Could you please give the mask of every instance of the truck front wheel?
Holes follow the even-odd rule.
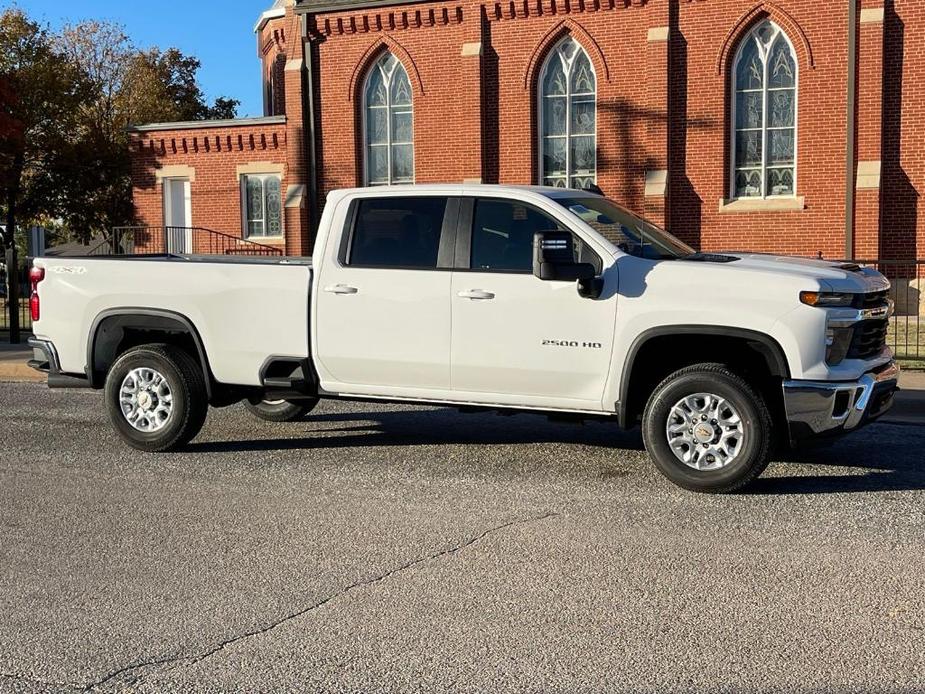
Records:
[[[205,421],[208,408],[208,399],[203,373],[199,363],[185,351],[172,345],[152,344],[134,348],[123,354],[110,369],[105,386],[105,399],[110,418],[116,430],[129,446],[146,452],[160,452],[173,450],[186,444],[198,434]]]
[[[674,483],[688,490],[711,493],[728,493],[740,490],[758,477],[769,464],[772,435],[770,414],[762,397],[746,381],[723,365],[706,363],[684,368],[670,375],[652,393],[643,415],[642,432],[646,447],[658,469]]]
[[[253,415],[262,420],[276,422],[295,422],[303,420],[316,406],[319,401],[318,397],[309,399],[288,401],[284,400],[264,400],[257,402],[245,401],[245,406]]]

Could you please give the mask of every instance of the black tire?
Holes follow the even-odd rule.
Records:
[[[262,401],[254,403],[245,400],[245,406],[253,415],[262,420],[274,422],[295,422],[303,420],[318,404],[319,398],[289,401],[282,400],[278,401]]]
[[[176,449],[188,443],[199,433],[205,421],[208,409],[208,396],[201,364],[185,351],[172,345],[152,344],[133,348],[120,356],[110,370],[105,383],[105,399],[110,418],[117,432],[128,445],[139,450],[149,452],[163,452]],[[171,392],[172,409],[161,429],[147,432],[136,429],[123,413],[120,401],[120,391],[124,380],[132,370],[145,367],[153,369],[163,375]]]
[[[704,363],[687,367],[672,374],[659,385],[650,397],[643,416],[642,432],[646,448],[658,469],[670,480],[679,486],[692,491],[708,493],[731,493],[741,490],[759,477],[769,464],[772,438],[772,419],[763,398],[742,378],[721,364]],[[727,465],[716,470],[698,470],[682,462],[671,449],[666,432],[671,409],[684,398],[699,393],[711,393],[726,399],[738,412],[744,429],[743,446]]]

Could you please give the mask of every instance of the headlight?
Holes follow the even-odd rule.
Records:
[[[853,328],[849,327],[828,327],[826,331],[826,363],[830,366],[835,366],[841,363],[845,359],[850,348],[853,336]]]
[[[856,295],[849,293],[841,293],[819,292],[805,291],[800,293],[800,301],[806,305],[818,307],[851,307],[854,303]]]

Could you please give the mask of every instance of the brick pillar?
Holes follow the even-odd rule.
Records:
[[[484,133],[482,114],[482,66],[484,49],[480,34],[475,39],[463,43],[460,49],[460,70],[457,84],[459,89],[455,107],[458,117],[456,121],[460,125],[456,134],[457,148],[463,182],[483,182],[483,167]]]
[[[668,110],[669,42],[670,30],[666,20],[666,25],[649,28],[646,55],[646,96],[645,100],[647,115],[645,189],[645,215],[657,224],[664,225],[666,220],[668,169]]]
[[[883,61],[883,37],[884,17],[883,0],[861,0],[861,9],[859,17],[858,56],[857,160],[856,169],[855,220],[855,257],[861,259],[879,258],[882,250],[880,244],[880,225],[881,197],[880,192],[882,148]]]
[[[288,255],[309,255],[312,251],[312,239],[310,233],[310,215],[308,193],[308,169],[305,127],[304,98],[303,92],[305,64],[300,18],[295,15],[291,5],[286,8],[287,61],[284,69],[286,128],[286,186],[285,197],[286,251]]]

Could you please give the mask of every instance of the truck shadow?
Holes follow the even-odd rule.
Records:
[[[921,452],[925,444],[925,428],[917,426],[882,424],[875,424],[860,432],[825,447],[811,448],[788,455],[781,462],[801,466],[806,474],[761,477],[748,488],[747,494],[754,495],[821,494],[867,492],[912,491],[925,489],[925,455]],[[775,462],[769,468],[770,476],[775,474]],[[835,474],[826,474],[822,468],[829,468]]]
[[[284,425],[294,438],[258,438],[242,440],[194,442],[187,447],[188,452],[257,452],[403,446],[419,446],[571,444],[600,448],[617,455],[620,450],[641,451],[643,447],[639,430],[623,431],[612,423],[595,421],[582,424],[547,420],[544,416],[528,414],[505,416],[491,413],[463,414],[452,408],[318,413],[301,424]],[[794,495],[925,490],[925,428],[882,424],[875,424],[861,432],[830,445],[775,457],[767,473],[745,490],[745,495]],[[779,474],[782,465],[797,469],[796,474]]]
[[[593,421],[582,424],[569,421],[548,420],[545,416],[526,413],[503,415],[491,413],[464,414],[449,408],[414,410],[339,412],[311,415],[305,423],[285,425],[293,434],[302,433],[304,438],[280,438],[192,443],[186,448],[191,452],[227,452],[383,446],[451,445],[507,445],[549,443],[577,444],[612,449],[642,450],[643,446],[638,430],[624,431],[612,423]]]

